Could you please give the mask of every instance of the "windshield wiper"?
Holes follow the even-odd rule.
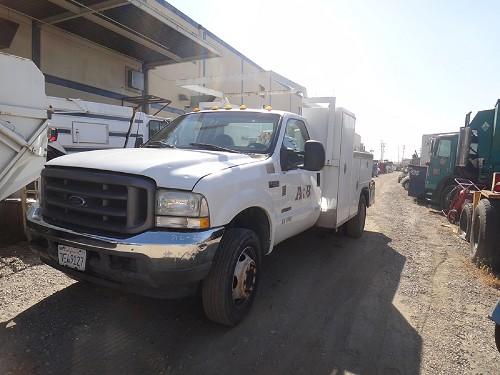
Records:
[[[194,146],[202,148],[209,150],[217,151],[221,151],[235,153],[240,153],[240,152],[235,150],[212,144],[202,143],[196,143],[194,142],[189,144],[192,146]]]
[[[142,147],[146,147],[145,148],[152,146],[150,145],[159,145],[166,148],[175,148],[175,146],[171,144],[169,144],[163,141],[155,140],[157,141],[153,141],[149,142]]]

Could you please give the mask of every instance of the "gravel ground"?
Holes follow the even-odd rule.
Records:
[[[370,374],[500,374],[500,356],[495,349],[492,324],[486,316],[500,296],[500,292],[485,284],[484,279],[467,260],[468,245],[454,234],[444,218],[424,206],[417,205],[396,182],[396,173],[377,178],[377,202],[368,212],[366,233],[359,241],[318,230],[311,230],[279,245],[265,261],[260,293],[250,316],[238,327],[229,329],[212,324],[204,318],[197,300],[163,301],[130,295],[75,282],[41,263],[28,251],[26,243],[0,244],[0,374],[49,373],[112,373],[223,374],[227,373]]]

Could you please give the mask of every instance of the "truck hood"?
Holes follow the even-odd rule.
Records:
[[[227,168],[258,161],[258,159],[245,154],[200,150],[170,149],[138,148],[136,149],[122,149],[102,150],[77,153],[56,158],[47,163],[48,166],[57,166],[85,168],[118,172],[147,176],[155,180],[158,187],[172,188],[186,190],[192,190],[200,178]]]

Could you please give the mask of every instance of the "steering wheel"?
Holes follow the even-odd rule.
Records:
[[[254,142],[250,143],[249,143],[247,147],[251,149],[256,150],[262,151],[267,150],[268,147],[265,145],[260,143]]]

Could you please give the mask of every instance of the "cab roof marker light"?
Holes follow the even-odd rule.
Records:
[[[246,105],[242,104],[243,105],[240,105],[239,109],[242,110],[243,110],[247,109]]]
[[[211,110],[217,110],[220,108],[217,106],[212,106]]]
[[[233,107],[229,104],[225,104],[223,108],[226,110],[231,110],[232,108]]]
[[[264,109],[268,111],[271,111],[272,109],[273,108],[269,105],[267,105],[267,107],[266,105]]]
[[[200,108],[196,107],[193,109],[193,112],[199,112],[200,110]]]

